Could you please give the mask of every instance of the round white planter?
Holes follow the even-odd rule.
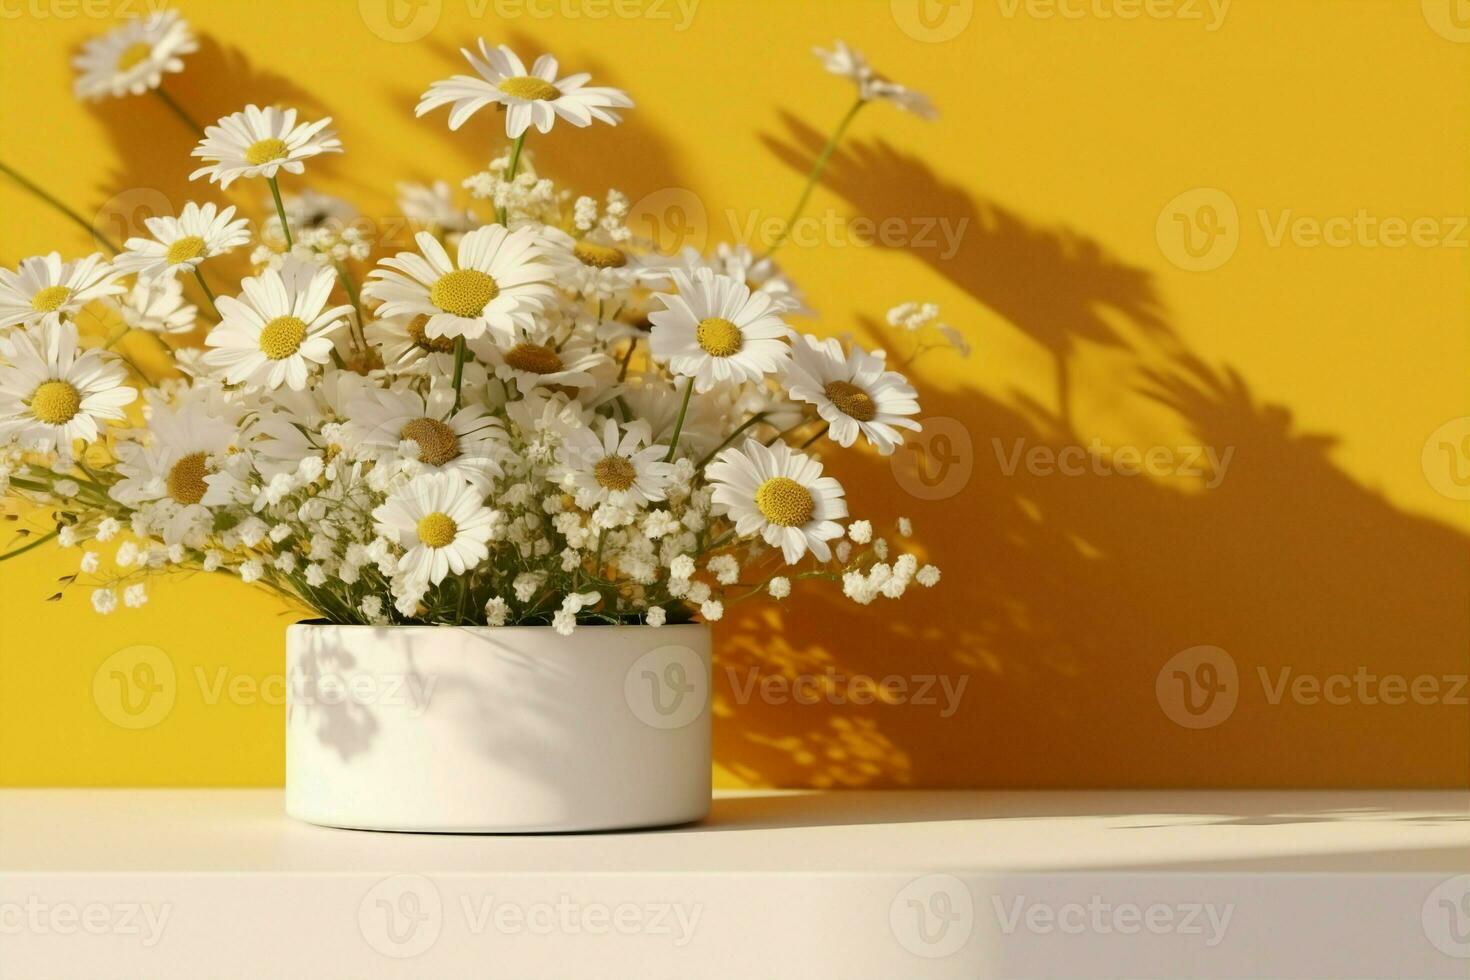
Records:
[[[659,826],[699,820],[710,806],[710,631],[702,624],[661,627],[582,626],[567,638],[546,627],[342,626],[306,623],[288,628],[286,809],[292,817],[316,824],[357,829],[439,832],[559,832]]]

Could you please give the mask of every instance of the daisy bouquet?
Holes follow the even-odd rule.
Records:
[[[9,558],[54,539],[81,550],[80,570],[63,581],[91,587],[98,612],[147,601],[147,577],[180,567],[228,575],[273,591],[332,623],[511,624],[648,623],[719,620],[727,603],[761,595],[784,599],[797,579],[828,579],[861,604],[937,582],[939,573],[851,517],[844,488],[823,470],[820,454],[832,448],[890,454],[920,423],[916,391],[882,354],[797,330],[810,311],[771,257],[739,244],[664,256],[630,230],[625,196],[581,197],[536,173],[526,136],[558,125],[616,124],[633,100],[541,56],[529,68],[508,48],[480,44],[465,55],[474,73],[431,84],[416,109],[421,116],[446,105],[451,130],[490,105],[503,112],[508,149],[462,184],[487,212],[455,207],[449,184],[401,187],[401,207],[420,227],[409,248],[379,250],[351,224],[352,206],[305,189],[284,196],[277,180],[343,148],[326,119],[304,121],[291,109],[249,106],[202,129],[193,179],[260,182],[267,217],[254,222],[229,206],[190,202],[105,256],[28,258],[0,274],[0,483],[54,522],[0,557]],[[168,11],[93,41],[79,60],[78,94],[92,99],[155,92],[193,124],[160,84],[196,46],[186,24]],[[879,76],[843,45],[820,54],[829,70],[854,80],[859,96],[832,143],[862,106],[877,99],[929,115],[924,98]],[[889,313],[892,326],[961,343],[930,305],[908,303]],[[119,339],[143,334],[167,361],[144,365]],[[222,278],[220,256],[249,255],[249,275]],[[111,337],[82,329],[88,318],[118,325]],[[807,183],[818,181],[830,144]]]

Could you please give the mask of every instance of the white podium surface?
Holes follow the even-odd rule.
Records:
[[[0,790],[0,978],[258,977],[758,977],[847,978],[1089,976],[1465,976],[1470,973],[1470,792],[728,792],[718,794],[711,819],[699,825],[633,833],[505,836],[387,834],[312,827],[285,817],[277,790],[42,790]]]

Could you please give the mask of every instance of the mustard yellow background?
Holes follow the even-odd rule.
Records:
[[[654,232],[712,244],[789,210],[817,145],[852,97],[808,52],[838,35],[865,50],[881,70],[932,95],[943,116],[930,124],[880,104],[861,112],[810,213],[828,223],[823,247],[796,242],[780,256],[821,316],[806,328],[903,350],[876,322],[897,301],[933,299],[976,349],[969,361],[935,353],[916,367],[932,440],[889,461],[839,453],[832,464],[860,513],[884,524],[906,514],[945,576],[940,588],[864,608],[811,588],[786,608],[734,610],[718,631],[716,761],[723,784],[918,786],[1429,786],[1470,782],[1470,710],[1452,697],[1470,648],[1467,248],[1470,26],[1449,1],[1239,0],[1228,5],[1088,3],[712,0],[631,4],[589,0],[192,2],[179,4],[206,44],[165,86],[203,122],[257,101],[332,115],[348,151],[282,183],[352,197],[367,215],[391,224],[394,180],[442,177],[456,184],[498,146],[492,111],[452,135],[441,111],[416,122],[413,102],[430,81],[464,70],[456,49],[481,35],[530,55],[547,49],[637,99],[624,126],[531,137],[538,167],[582,191],[627,190]],[[292,613],[240,583],[201,575],[157,584],[145,609],[96,617],[83,589],[43,602],[79,555],[48,546],[0,566],[0,783],[15,785],[271,785],[282,780],[281,642]],[[80,42],[143,4],[2,0],[0,154],[114,235],[188,199],[233,201],[258,218],[262,189],[189,184],[191,134],[152,96],[81,106],[72,99],[69,58]],[[1171,721],[1171,657],[1201,645],[1220,648],[1237,670],[1233,712],[1203,728]],[[91,250],[86,233],[0,179],[0,259]],[[1396,705],[1352,694],[1343,705],[1270,691],[1287,676],[1439,678],[1437,700]],[[906,681],[891,703],[792,703],[773,679],[829,675]],[[1083,459],[1071,448],[1180,451],[1154,475],[1052,471],[1046,459]],[[150,663],[162,692],[144,717],[122,711],[111,675]],[[1189,446],[1232,452],[1218,480],[1189,475]],[[853,219],[896,219],[886,243],[853,241]],[[1394,244],[1390,218],[1418,230]],[[967,684],[948,713],[941,689]],[[938,229],[962,229],[952,249]]]

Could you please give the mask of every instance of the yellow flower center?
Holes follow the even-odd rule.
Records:
[[[118,72],[125,72],[135,67],[150,56],[152,49],[150,44],[140,41],[133,44],[120,53],[116,66]]]
[[[546,101],[558,99],[561,94],[555,85],[538,78],[527,76],[514,76],[501,81],[498,85],[500,91],[515,98]]]
[[[815,508],[815,502],[810,492],[798,482],[788,477],[774,477],[765,481],[756,491],[755,500],[758,510],[770,523],[785,527],[800,527],[812,518]]]
[[[871,421],[877,414],[875,403],[868,393],[850,382],[835,379],[824,387],[824,393],[841,412],[858,421]]]
[[[421,461],[436,466],[440,466],[459,456],[460,452],[458,438],[453,429],[440,420],[422,417],[410,421],[403,426],[400,432],[400,439],[413,440],[419,447]]]
[[[574,245],[573,252],[574,256],[584,265],[601,269],[610,268],[619,268],[625,266],[628,258],[620,249],[585,241],[579,241]]]
[[[283,140],[275,137],[268,137],[257,141],[246,149],[245,158],[250,165],[257,166],[278,160],[286,159],[289,155],[289,148]]]
[[[696,328],[696,339],[701,348],[714,357],[729,357],[739,352],[743,343],[743,336],[740,328],[730,321],[720,317],[711,317],[700,320]]]
[[[454,541],[457,531],[457,523],[445,513],[435,511],[426,515],[419,520],[416,527],[417,535],[421,542],[431,548],[439,548],[446,547]]]
[[[44,288],[33,294],[32,305],[37,312],[53,312],[62,306],[70,297],[72,291],[67,287],[58,285]]]
[[[554,373],[562,369],[563,363],[557,352],[548,346],[528,343],[518,343],[504,355],[506,363],[517,370],[540,375]]]
[[[409,322],[407,329],[407,333],[413,345],[427,352],[449,353],[453,351],[455,345],[453,339],[446,337],[437,337],[431,338],[426,335],[425,328],[428,319],[428,315],[419,315]]]
[[[207,491],[205,478],[208,473],[207,464],[207,454],[203,452],[196,452],[184,456],[177,461],[170,470],[166,478],[166,486],[169,496],[181,505],[191,505],[199,503]]]
[[[430,300],[439,309],[459,317],[471,318],[480,316],[487,305],[498,296],[500,291],[495,279],[486,273],[471,269],[459,269],[445,274],[434,283],[430,291]]]
[[[302,320],[294,316],[287,315],[272,319],[263,327],[259,340],[259,348],[269,358],[273,360],[285,359],[297,353],[306,336],[307,324]]]
[[[30,409],[35,418],[44,423],[55,425],[63,425],[76,416],[80,409],[80,395],[76,388],[68,382],[59,380],[49,380],[38,386],[33,393],[30,402]]]
[[[617,491],[627,490],[634,484],[636,477],[636,470],[629,460],[619,455],[610,455],[598,461],[593,468],[594,477],[599,485],[607,489]]]
[[[185,236],[174,241],[169,247],[166,254],[166,260],[171,266],[198,258],[203,254],[206,244],[203,238],[199,236]]]

